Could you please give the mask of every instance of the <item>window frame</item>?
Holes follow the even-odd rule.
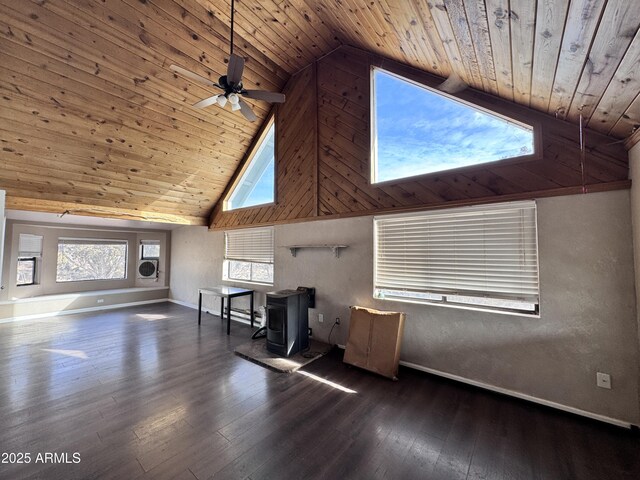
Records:
[[[88,238],[80,238],[60,237],[57,242],[56,269],[55,284],[65,284],[83,282],[94,282],[99,281],[103,282],[124,281],[129,278],[129,256],[130,252],[129,247],[129,241],[125,239]],[[59,249],[62,242],[63,245],[65,241],[76,242],[79,244],[121,244],[125,245],[124,265],[124,277],[112,278],[98,278],[90,279],[68,280],[58,280],[59,256]]]
[[[230,232],[224,231],[224,255],[222,271],[222,280],[237,283],[244,283],[254,285],[258,285],[273,286],[275,282],[275,229],[271,226],[259,227],[244,229],[237,231],[244,233],[253,231],[259,233],[260,230],[270,230],[272,251],[271,254],[272,262],[262,262],[251,259],[244,258],[229,258],[227,245],[229,240]],[[231,262],[241,262],[250,264],[250,279],[242,279],[230,276]],[[267,282],[254,280],[253,271],[255,265],[271,265],[271,271],[272,275],[271,282]],[[231,236],[235,235],[231,232]]]
[[[30,262],[33,266],[32,270],[33,272],[32,277],[32,281],[29,283],[18,283],[18,274],[16,269],[16,286],[19,287],[30,286],[37,285],[37,257],[33,256],[34,257],[19,257],[17,261],[17,267],[18,269],[21,262]]]
[[[247,154],[234,174],[234,175],[222,202],[222,212],[234,212],[243,210],[277,205],[277,199],[278,191],[277,187],[278,169],[278,144],[277,125],[275,113],[273,110],[268,116],[249,147]],[[261,204],[232,208],[229,206],[230,199],[256,155],[266,138],[272,125],[274,129],[274,172],[273,201]]]
[[[160,241],[154,241],[144,240],[140,242],[140,260],[160,260],[161,250]],[[151,256],[145,255],[145,246],[152,246],[157,247],[159,252],[157,256]]]
[[[452,207],[443,209],[415,211],[407,213],[384,215],[373,217],[373,286],[372,297],[377,300],[440,306],[504,314],[532,317],[540,317],[540,280],[537,206],[534,200],[527,201],[504,202],[464,207]],[[534,231],[532,235],[535,240],[535,275],[537,283],[537,304],[527,300],[512,298],[505,298],[509,295],[501,296],[486,290],[484,297],[480,291],[473,292],[463,289],[456,292],[450,287],[439,287],[420,290],[414,287],[412,295],[379,295],[377,291],[385,289],[378,286],[379,243],[379,221],[399,219],[423,215],[426,219],[431,215],[440,215],[446,211],[474,209],[479,212],[485,206],[488,212],[492,209],[499,209],[503,206],[509,207],[532,202]],[[477,300],[485,298],[495,302],[503,301],[515,303],[528,304],[535,306],[531,310],[522,308],[490,305],[484,305],[480,302],[451,301],[447,297],[465,297]],[[428,264],[442,268],[455,269],[455,264],[442,264],[437,261]],[[426,249],[410,255],[427,256]],[[411,287],[405,285],[405,292],[411,293]],[[465,224],[458,224],[457,227],[464,231]],[[423,229],[431,228],[426,220]],[[434,297],[441,297],[441,299],[425,298],[429,296]],[[462,270],[463,275],[469,270]],[[396,292],[403,292],[399,288]],[[493,278],[499,278],[498,274]],[[412,245],[413,249],[418,248]]]
[[[493,167],[513,165],[541,160],[543,156],[542,129],[542,124],[538,121],[521,114],[515,109],[503,113],[483,105],[476,101],[477,92],[470,93],[466,90],[454,95],[437,89],[437,84],[430,75],[422,75],[415,72],[406,72],[400,73],[394,68],[384,68],[374,65],[370,65],[370,128],[369,185],[379,187],[394,185],[399,183],[420,181],[445,175],[465,174],[470,172]],[[378,145],[376,131],[376,106],[375,73],[378,70],[421,88],[486,114],[502,119],[507,122],[521,125],[532,130],[534,151],[532,154],[513,157],[449,169],[380,181],[375,181],[378,169],[377,160]]]

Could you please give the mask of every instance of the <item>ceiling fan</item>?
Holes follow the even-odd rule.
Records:
[[[240,111],[246,119],[252,122],[258,119],[251,108],[242,98],[243,97],[274,103],[283,103],[285,99],[285,94],[258,90],[248,90],[243,87],[242,78],[245,62],[243,58],[233,53],[234,19],[234,0],[231,0],[231,24],[230,53],[227,74],[220,77],[217,83],[176,65],[171,65],[170,69],[174,72],[204,85],[220,89],[224,92],[203,99],[192,106],[196,108],[204,108],[214,104],[224,108],[226,104],[230,103],[232,111]]]

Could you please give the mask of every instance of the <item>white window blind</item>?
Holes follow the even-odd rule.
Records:
[[[269,227],[267,228],[258,228],[238,230],[225,232],[225,259],[250,262],[274,264],[274,239],[273,228]]]
[[[465,207],[419,213],[377,217],[375,221],[375,256],[374,295],[379,298],[390,298],[413,301],[470,304],[504,309],[535,311],[539,302],[536,209],[535,201],[526,201],[469,207]]]
[[[19,234],[19,243],[18,254],[20,258],[31,258],[33,257],[40,258],[42,254],[42,245],[43,237],[38,235],[26,234]]]

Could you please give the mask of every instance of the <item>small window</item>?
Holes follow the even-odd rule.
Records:
[[[36,257],[29,258],[19,258],[17,268],[17,286],[21,286],[34,285],[36,282]]]
[[[273,285],[274,243],[273,228],[257,228],[225,232],[225,259],[223,269],[223,279]]]
[[[141,240],[141,254],[140,258],[144,260],[145,259],[159,259],[160,255],[160,242],[157,240]]]
[[[534,155],[534,134],[533,127],[466,103],[447,95],[375,67],[372,71],[372,104],[372,183],[382,182],[487,163],[512,158]]]
[[[230,194],[224,203],[224,210],[230,210],[273,203],[275,196],[275,123],[272,116],[251,153],[245,169],[233,187]]]
[[[122,240],[75,239],[69,238],[59,238],[58,249],[56,281],[61,282],[87,281],[94,280],[109,280],[126,279],[127,273],[127,242]]]
[[[375,252],[374,297],[388,300],[463,306],[531,314],[538,314],[539,297],[536,210],[535,201],[526,201],[433,211],[411,214],[382,216],[375,219]]]

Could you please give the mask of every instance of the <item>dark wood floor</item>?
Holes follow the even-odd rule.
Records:
[[[631,432],[469,387],[411,370],[403,369],[398,383],[343,365],[338,350],[303,369],[314,376],[275,373],[233,355],[233,347],[249,340],[250,328],[235,323],[228,338],[218,317],[207,315],[198,329],[195,311],[169,303],[150,306],[0,325],[0,452],[31,453],[31,464],[0,464],[1,479],[232,479],[377,479],[640,479],[640,440]],[[80,464],[36,464],[37,455],[47,452],[80,454]],[[317,380],[322,378],[358,393],[349,393]]]

